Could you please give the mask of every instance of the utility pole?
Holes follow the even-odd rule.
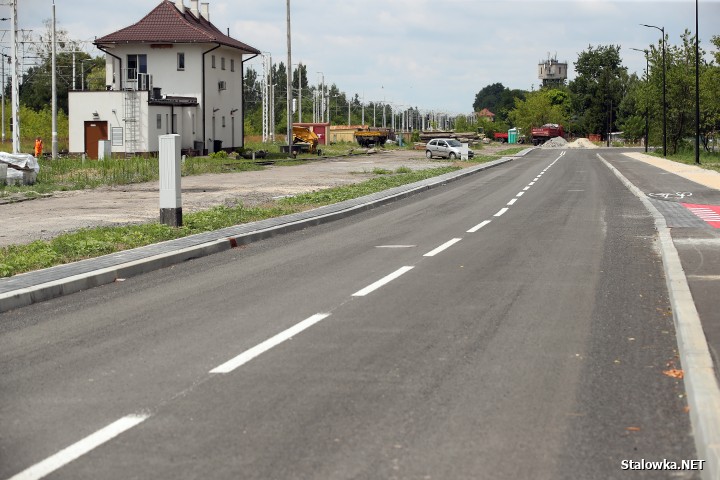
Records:
[[[695,122],[696,126],[695,145],[695,162],[698,166],[700,163],[700,114],[699,71],[699,41],[698,18],[698,0],[696,0],[696,10],[695,27],[696,31],[695,38]]]
[[[2,143],[4,144],[6,139],[5,124],[5,66],[4,68],[5,62],[5,54],[2,54],[2,58],[0,58],[0,63],[2,82],[2,91],[1,95],[2,101],[1,112],[2,120],[1,118],[2,126],[1,128],[2,132]]]
[[[292,155],[292,142],[293,138],[292,131],[292,73],[291,50],[291,28],[290,5],[290,0],[286,0],[287,22],[287,65],[286,69],[287,73],[287,89],[286,94],[287,102],[286,120],[288,153]]]
[[[52,59],[51,63],[52,73],[51,77],[52,87],[52,160],[56,159],[58,155],[57,109],[57,89],[56,66],[56,10],[55,1],[53,0],[52,9],[52,39],[51,52]]]
[[[19,90],[18,67],[19,63],[18,58],[17,25],[17,0],[11,0],[12,16],[11,25],[11,40],[13,53],[12,54],[13,59],[12,72],[12,99],[13,153],[20,153],[20,136],[19,113]]]
[[[663,110],[663,157],[667,157],[667,113],[666,90],[666,58],[665,35],[665,31],[664,26],[660,27],[652,25],[640,24],[643,26],[656,29],[660,31],[662,35],[663,77],[663,90],[662,94],[663,98],[662,102]]]
[[[303,79],[302,70],[302,64],[301,61],[298,65],[298,76],[299,80],[298,95],[298,122],[302,123],[302,77]]]

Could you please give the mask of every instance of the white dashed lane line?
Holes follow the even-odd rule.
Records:
[[[413,266],[404,266],[394,272],[366,287],[356,292],[352,296],[356,297],[368,295],[370,293],[376,290],[386,284],[406,273],[414,268]]]
[[[448,241],[429,252],[423,255],[425,257],[430,257],[434,256],[450,247],[461,240],[461,238],[455,238]]]
[[[289,339],[331,315],[328,313],[318,313],[306,319],[278,334],[247,350],[234,358],[211,370],[210,373],[229,373],[265,352]]]
[[[129,415],[118,420],[75,443],[40,462],[13,476],[8,480],[36,480],[44,477],[59,469],[142,422],[147,419],[150,415]]]
[[[50,474],[146,420],[151,415],[129,415],[118,420],[23,471],[13,476],[8,480],[38,480]],[[229,373],[269,350],[277,346],[330,316],[330,313],[318,313],[306,319],[249,349],[239,355],[211,370],[210,373],[219,374]],[[413,269],[413,266],[404,266],[394,272],[356,292],[351,296],[356,297],[365,296],[387,284]],[[454,238],[425,254],[424,257],[433,257],[463,239]],[[545,169],[507,204],[509,206],[514,204],[559,158]],[[485,220],[467,231],[467,233],[474,233],[490,223],[490,220]],[[382,245],[375,248],[412,248],[417,245]],[[493,217],[499,217],[508,211],[508,208],[501,208]]]
[[[484,221],[468,230],[467,229],[467,233],[474,233],[476,232],[491,222],[490,220],[486,220]]]

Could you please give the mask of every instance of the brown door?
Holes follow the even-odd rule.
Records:
[[[94,159],[98,159],[98,140],[108,140],[108,128],[107,121],[86,121],[84,124],[85,152],[88,157]]]

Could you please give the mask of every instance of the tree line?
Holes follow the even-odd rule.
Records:
[[[650,145],[662,144],[663,101],[663,51],[662,40],[644,50],[648,69],[641,75],[629,74],[622,62],[620,45],[587,46],[574,64],[577,77],[565,84],[542,87],[536,91],[511,90],[498,83],[486,86],[477,93],[473,106],[476,112],[486,107],[496,115],[495,122],[481,121],[490,131],[502,131],[511,126],[518,127],[527,132],[530,128],[547,123],[560,123],[571,136],[582,137],[597,133],[604,139],[609,132],[622,131],[625,139],[636,142],[645,137],[647,120]],[[665,37],[665,68],[667,143],[670,154],[691,148],[695,132],[695,38],[687,29],[681,36],[679,45],[669,44],[669,37]],[[716,138],[720,127],[720,36],[712,36],[711,43],[714,49],[711,60],[706,60],[706,52],[699,48],[700,124],[701,140],[705,149],[709,149],[711,140]]]

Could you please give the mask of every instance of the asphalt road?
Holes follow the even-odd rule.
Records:
[[[0,315],[0,478],[51,472],[50,478],[423,479],[531,478],[536,479],[697,478],[697,472],[623,471],[621,461],[696,460],[682,381],[662,372],[680,367],[669,303],[651,217],[640,203],[590,151],[538,150],[523,158],[426,193],[355,216]]]

